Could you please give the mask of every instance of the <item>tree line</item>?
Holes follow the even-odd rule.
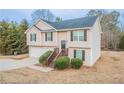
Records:
[[[101,45],[103,49],[114,49],[112,50],[124,49],[124,30],[122,26],[123,26],[124,23],[121,23],[123,25],[118,25],[120,24],[119,17],[120,17],[120,13],[117,11],[106,12],[106,10],[91,10],[85,15],[88,16],[99,16],[100,20],[100,22],[102,30],[102,34]],[[24,19],[19,23],[13,22],[9,22],[5,20],[0,21],[0,54],[7,55],[11,55],[15,53],[13,52],[17,52],[19,54],[27,53],[28,51],[28,46],[26,44],[26,36],[24,32],[27,30],[30,25],[26,19]],[[62,21],[62,18],[60,17],[55,17],[50,10],[46,9],[39,9],[34,11],[31,16],[32,16],[32,22],[34,23],[39,19],[43,19],[49,21],[54,21],[58,22],[58,23]],[[83,14],[83,11],[82,12]]]
[[[0,54],[5,55],[13,55],[15,53],[21,54],[26,53],[28,53],[28,46],[26,44],[26,34],[24,32],[28,29],[30,25],[26,19],[23,19],[19,24],[15,22],[11,22],[4,20],[0,21]],[[62,18],[58,17],[56,17],[49,11],[51,10],[45,9],[40,9],[35,11],[31,14],[32,20],[32,24],[33,24],[39,19],[43,19],[49,21],[54,21],[54,18],[56,22],[58,22],[62,21]]]
[[[29,25],[27,21],[27,20],[24,19],[20,24],[18,24],[15,22],[9,22],[4,20],[0,22],[0,54],[7,55],[11,55],[15,53],[13,52],[17,52],[18,54],[27,53],[28,51],[28,46],[26,44],[26,35],[23,33],[28,29]]]
[[[124,24],[124,23],[120,23],[119,16],[120,18],[120,13],[118,11],[114,11],[108,12],[105,10],[90,10],[87,15],[88,16],[99,16],[100,20],[100,22],[102,30],[101,43],[102,41],[101,45],[103,49],[110,49],[115,50],[124,49],[124,30],[122,26],[123,25],[118,25],[120,24]]]

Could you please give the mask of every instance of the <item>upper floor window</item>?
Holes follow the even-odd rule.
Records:
[[[46,33],[45,34],[45,41],[53,41],[53,32],[48,32]]]
[[[30,34],[30,41],[36,41],[36,35],[37,34],[34,33]]]
[[[71,34],[71,41],[86,41],[87,39],[87,31],[85,30],[83,31],[72,31]]]

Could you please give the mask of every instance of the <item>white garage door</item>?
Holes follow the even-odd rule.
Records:
[[[47,47],[48,48],[42,47],[29,47],[29,56],[32,57],[39,57],[47,51],[49,50],[53,50],[53,48],[49,48]]]

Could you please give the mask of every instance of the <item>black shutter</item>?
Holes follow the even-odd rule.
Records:
[[[47,33],[45,33],[45,41],[47,41]]]
[[[35,42],[36,40],[36,33],[35,35]]]
[[[76,50],[74,50],[74,58],[76,58]]]
[[[87,41],[87,30],[85,28],[84,33],[84,41]]]
[[[82,50],[82,60],[85,60],[85,50]]]
[[[71,36],[70,37],[72,42],[73,40],[73,31],[71,31]]]
[[[32,41],[32,34],[30,34],[30,41]]]
[[[53,32],[51,32],[51,41],[53,41]]]

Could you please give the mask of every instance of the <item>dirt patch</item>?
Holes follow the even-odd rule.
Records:
[[[71,68],[63,70],[56,70],[46,73],[45,73],[31,69],[27,68],[23,68],[9,71],[1,72],[0,73],[0,83],[24,83],[29,84],[34,83],[32,84],[43,83],[65,83],[74,84],[81,83],[79,84],[86,83],[91,83],[89,84],[96,83],[94,84],[101,83],[99,84],[104,83],[119,84],[123,84],[124,82],[124,52],[108,51],[102,51],[102,55],[101,57],[93,67],[88,67],[82,66],[79,70],[71,69]]]
[[[115,61],[120,61],[120,59],[116,57],[112,57],[114,56],[110,57]]]

